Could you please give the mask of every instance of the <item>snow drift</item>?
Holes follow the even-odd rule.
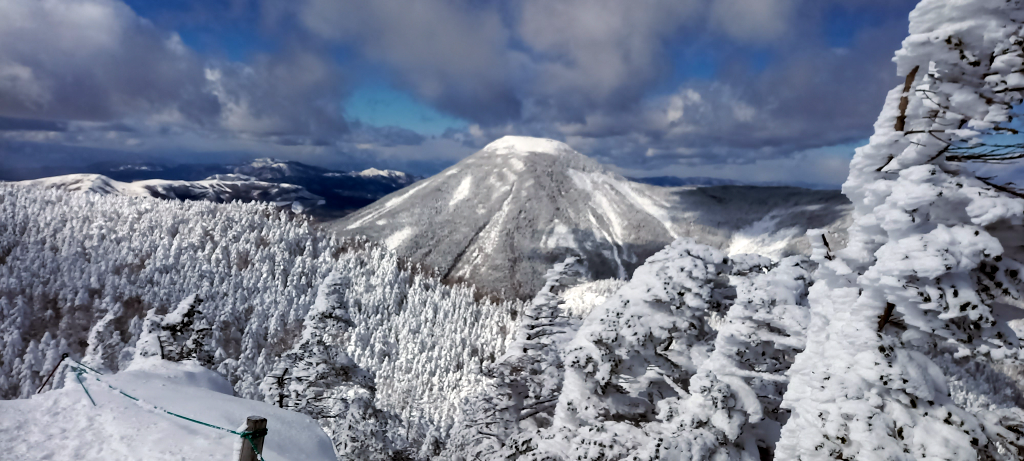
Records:
[[[229,383],[220,375],[193,362],[172,363],[158,359],[134,363],[129,369],[116,374],[100,376],[102,383],[87,373],[81,378],[95,402],[95,407],[74,377],[67,379],[65,387],[27,399],[0,401],[0,452],[7,461],[29,461],[55,459],[106,460],[199,460],[222,461],[235,459],[242,439],[235,435],[180,419],[154,409],[152,405],[231,430],[238,430],[250,415],[262,416],[268,420],[268,431],[263,450],[267,460],[320,461],[337,460],[331,441],[314,420],[300,413],[284,410],[256,401],[234,397]],[[109,388],[107,383],[141,400],[137,403]]]

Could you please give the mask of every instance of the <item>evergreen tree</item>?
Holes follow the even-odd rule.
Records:
[[[576,257],[569,257],[549,270],[545,276],[545,284],[524,311],[515,338],[509,345],[505,355],[495,363],[484,368],[483,373],[491,379],[485,388],[464,403],[464,414],[460,426],[455,431],[450,449],[466,453],[474,459],[511,458],[537,451],[542,441],[536,440],[538,431],[551,426],[555,408],[561,390],[564,371],[560,349],[573,337],[580,323],[567,315],[561,307],[560,293],[580,281],[584,268]]]
[[[568,452],[560,454],[571,459],[603,460],[622,459],[642,448],[645,438],[644,427],[657,420],[666,402],[689,395],[686,390],[691,379],[711,352],[716,333],[710,322],[713,315],[723,315],[736,291],[728,285],[729,261],[719,250],[687,240],[678,240],[648,259],[634,274],[633,279],[587,317],[576,336],[567,346],[565,358],[565,379],[556,411],[554,427],[541,436],[556,446],[568,447]]]
[[[120,352],[124,347],[120,332],[116,330],[115,321],[123,314],[123,306],[108,299],[104,302],[106,313],[92,328],[88,337],[88,343],[83,360],[84,363],[93,368],[117,371],[120,364],[119,359]]]
[[[857,150],[844,191],[856,207],[848,248],[832,253],[817,241],[818,280],[810,292],[811,319],[806,350],[795,361],[783,406],[794,413],[782,430],[777,459],[879,459],[1016,460],[1024,457],[1024,412],[1017,384],[997,370],[1020,365],[1021,349],[1015,334],[1006,324],[1007,314],[1019,313],[1022,264],[1014,258],[1012,234],[1019,233],[1024,207],[1018,191],[972,173],[969,162],[1013,160],[1015,150],[991,145],[991,135],[1006,133],[1022,102],[1024,4],[1018,0],[923,0],[910,15],[910,33],[894,61],[907,82],[889,93],[869,144]]]
[[[320,286],[315,304],[309,309],[301,338],[294,347],[282,356],[275,369],[260,385],[267,402],[307,414],[317,420],[335,443],[336,451],[342,459],[392,459],[395,449],[387,438],[388,415],[375,408],[374,403],[376,389],[371,375],[356,364],[342,348],[338,337],[352,327],[352,322],[343,300],[350,281],[337,273],[331,273]]]

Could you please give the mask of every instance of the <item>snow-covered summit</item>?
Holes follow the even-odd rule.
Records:
[[[408,173],[387,169],[378,169],[372,167],[355,173],[355,175],[366,178],[373,178],[377,177],[384,178],[405,179],[411,177]]]
[[[522,136],[513,136],[509,135],[501,138],[492,142],[483,148],[483,151],[501,154],[518,154],[537,153],[553,155],[557,155],[569,153],[577,153],[571,147],[562,142],[551,139]]]
[[[512,293],[523,298],[535,295],[551,265],[572,254],[586,262],[591,276],[625,278],[649,256],[679,237],[689,236],[718,247],[749,251],[764,249],[776,257],[797,252],[808,245],[804,233],[809,227],[830,227],[842,219],[847,201],[838,193],[786,188],[731,187],[696,190],[669,189],[632,182],[559,141],[507,135],[436,175],[383,198],[373,204],[328,226],[343,235],[363,235],[379,240],[398,254],[437,268],[451,281],[467,280],[488,291]]]

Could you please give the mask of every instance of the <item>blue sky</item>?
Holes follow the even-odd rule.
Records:
[[[0,166],[8,169],[79,165],[102,161],[215,162],[270,155],[336,168],[390,167],[430,175],[505,134],[553,137],[627,174],[697,176],[839,184],[846,172],[836,164],[866,140],[886,92],[900,82],[890,58],[906,34],[907,16],[916,3],[908,0],[689,0],[637,2],[569,0],[488,1],[484,0],[361,1],[299,0],[292,2],[153,0],[1,0],[0,9],[0,85]]]
[[[415,96],[386,84],[376,83],[366,83],[356,87],[343,101],[344,112],[348,117],[368,124],[380,126],[395,126],[408,129],[424,135],[437,136],[444,134],[448,129],[463,129],[470,125],[468,121],[441,112],[418,100]]]

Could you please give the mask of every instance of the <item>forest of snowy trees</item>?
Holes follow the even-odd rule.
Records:
[[[814,252],[775,260],[760,255],[736,254],[681,238],[648,259],[628,281],[591,281],[583,259],[571,256],[548,270],[545,285],[530,302],[490,300],[467,286],[442,284],[436,274],[403,261],[381,246],[362,240],[340,241],[301,218],[256,204],[181,203],[0,185],[0,398],[29,398],[65,352],[100,370],[118,371],[140,357],[195,361],[228,377],[237,395],[312,415],[333,440],[340,459],[673,460],[914,460],[1024,460],[1024,351],[1018,338],[1024,317],[1024,193],[997,178],[975,174],[977,164],[1024,159],[1017,129],[1024,90],[1024,0],[923,0],[910,16],[910,34],[894,59],[905,83],[889,92],[869,143],[856,151],[843,191],[856,208],[846,248],[834,248],[821,231],[809,231]],[[62,386],[67,378],[60,374],[49,388]]]
[[[137,356],[160,356],[169,360],[194,359],[229,378],[238,396],[279,403],[277,393],[264,392],[266,378],[289,367],[281,381],[306,380],[305,387],[333,387],[330,374],[305,377],[316,367],[347,367],[352,374],[344,381],[360,387],[370,397],[346,397],[394,432],[384,456],[418,450],[423,441],[446,438],[462,392],[484,381],[476,371],[502,353],[514,333],[513,318],[521,308],[518,302],[498,303],[478,298],[471,287],[443,285],[433,275],[401,262],[382,247],[359,241],[342,242],[313,228],[308,220],[259,204],[220,204],[95,195],[0,184],[0,393],[5,398],[26,398],[33,394],[64,353],[102,370],[122,370]],[[291,395],[279,404],[318,416],[321,410],[302,405]],[[349,430],[335,420],[323,419],[322,425],[335,432]],[[62,374],[47,388],[63,386]],[[370,430],[353,421],[353,431]],[[328,344],[332,351],[319,350],[317,344]]]

